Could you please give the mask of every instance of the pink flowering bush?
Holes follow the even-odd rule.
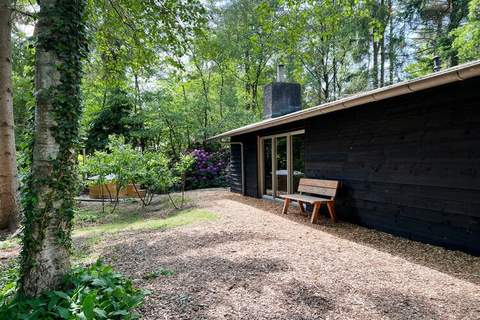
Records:
[[[229,161],[229,154],[228,149],[221,149],[214,152],[210,152],[200,148],[196,148],[189,153],[194,157],[195,161],[187,175],[187,189],[193,189],[215,187],[222,187],[227,186],[227,169]]]

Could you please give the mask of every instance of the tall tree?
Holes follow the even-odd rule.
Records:
[[[216,28],[217,34],[216,41],[220,42],[222,50],[234,64],[232,72],[242,84],[245,104],[245,108],[255,112],[259,112],[261,86],[266,83],[265,74],[268,69],[268,64],[277,52],[281,31],[280,23],[281,19],[281,7],[278,0],[258,1],[248,0],[227,1],[225,6],[219,9]],[[223,67],[229,67],[228,63]]]
[[[469,8],[468,19],[467,23],[454,30],[451,35],[455,37],[453,44],[453,48],[457,51],[461,62],[478,59],[480,58],[480,0],[471,0],[469,4]]]
[[[432,59],[435,55],[441,57],[442,64],[447,67],[457,65],[459,61],[457,47],[452,45],[454,37],[452,32],[465,22],[468,14],[468,6],[469,0],[406,0],[400,2],[404,19],[408,22],[411,30],[415,35],[411,50],[414,52],[415,60],[406,70],[413,76],[418,76],[432,72]]]
[[[16,157],[14,129],[13,99],[12,84],[12,45],[11,41],[12,21],[12,6],[13,4],[11,0],[0,0],[0,229],[8,229],[12,230],[16,228],[18,213],[17,190],[17,180]]]
[[[36,98],[35,123],[31,172],[27,179],[24,194],[24,210],[25,218],[22,242],[20,290],[24,295],[35,296],[46,290],[56,288],[70,267],[69,255],[73,214],[76,179],[74,149],[78,135],[81,110],[80,87],[82,69],[81,62],[86,52],[86,39],[83,13],[86,5],[86,0],[39,0],[40,11],[35,30],[37,39],[35,63],[35,76]]]

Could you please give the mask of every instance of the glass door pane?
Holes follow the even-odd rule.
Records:
[[[277,196],[288,193],[288,171],[287,162],[288,164],[287,155],[287,137],[279,137],[275,139],[276,141],[276,177],[275,175],[276,181],[276,191],[275,196]]]
[[[272,139],[264,139],[263,142],[263,195],[271,195],[273,194],[272,189],[273,191],[272,184]]]
[[[292,189],[293,193],[297,192],[300,179],[305,177],[304,170],[305,169],[304,164],[304,134],[294,135],[291,137],[292,141],[292,148],[291,146],[292,153],[291,157],[292,161],[292,174],[293,176],[291,180],[293,184]]]

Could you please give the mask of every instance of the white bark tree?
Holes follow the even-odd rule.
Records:
[[[86,50],[83,17],[86,0],[39,0],[40,12],[35,28],[37,39],[35,63],[35,82],[36,100],[33,154],[31,171],[24,197],[25,224],[23,233],[20,288],[22,293],[28,296],[36,296],[43,291],[57,288],[70,268],[70,248],[76,178],[74,145],[78,136],[79,122],[81,111],[80,89],[81,73],[81,59]]]
[[[0,229],[8,229],[12,231],[16,228],[18,215],[17,186],[17,175],[14,132],[13,97],[12,80],[12,47],[11,40],[12,18],[12,0],[0,0]]]

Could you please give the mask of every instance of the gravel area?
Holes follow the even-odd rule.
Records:
[[[122,272],[133,278],[138,285],[152,291],[140,311],[144,319],[408,319],[480,319],[480,258],[411,241],[346,223],[329,224],[324,221],[312,227],[295,207],[288,216],[280,214],[282,205],[268,201],[243,197],[218,189],[189,192],[188,196],[196,206],[218,213],[220,219],[162,231],[134,232],[113,236],[98,248],[102,256]],[[175,274],[159,275],[158,270],[170,270]]]

